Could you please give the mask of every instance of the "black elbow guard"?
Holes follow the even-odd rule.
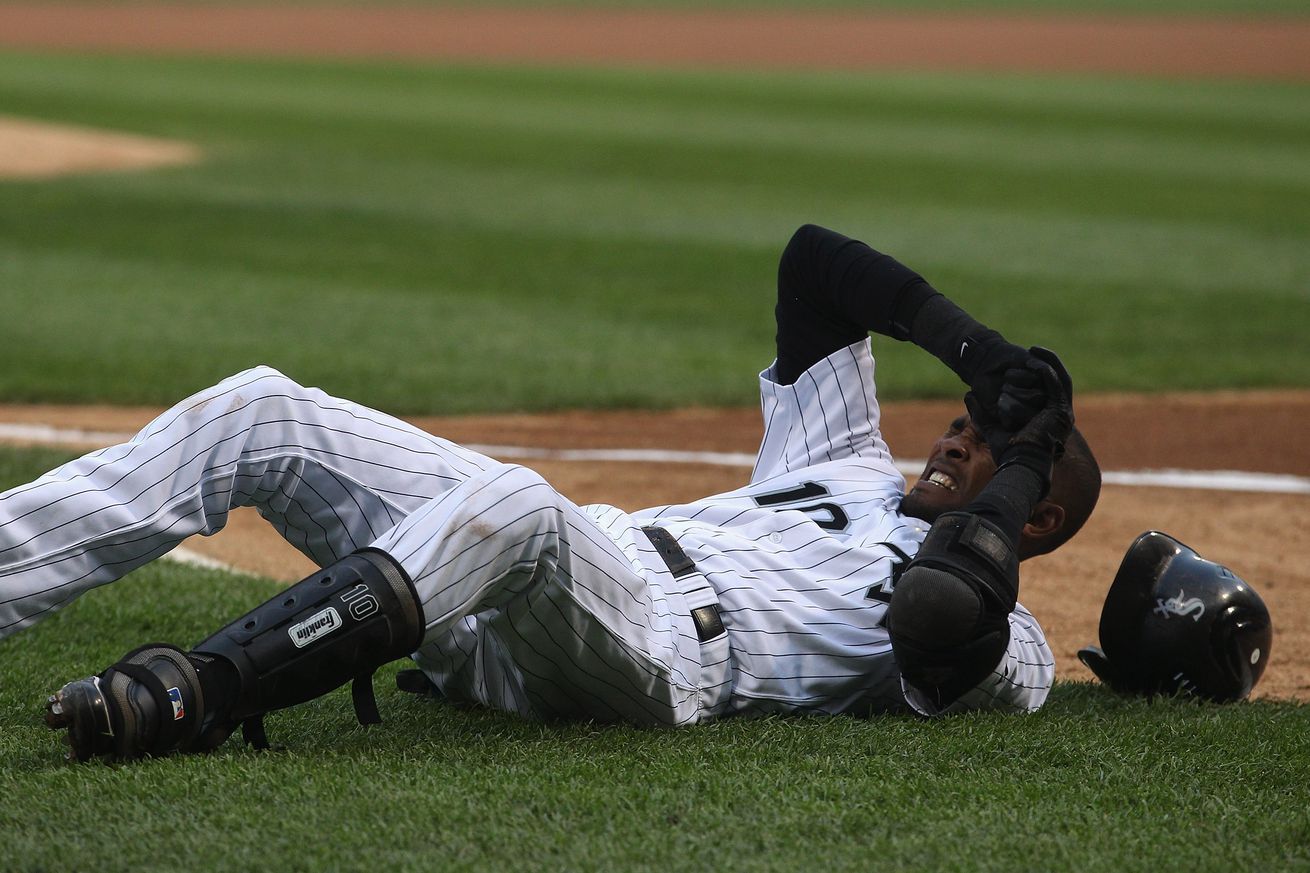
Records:
[[[1018,558],[1013,548],[995,526],[971,513],[955,512],[939,516],[915,558],[898,581],[886,617],[895,660],[905,681],[933,698],[939,706],[945,706],[986,677],[1001,660],[1009,641],[1008,617],[1017,600]]]

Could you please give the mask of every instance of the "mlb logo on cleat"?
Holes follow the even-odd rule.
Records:
[[[185,717],[185,711],[181,693],[179,687],[172,687],[167,690],[167,696],[172,705],[174,721],[180,720]]]

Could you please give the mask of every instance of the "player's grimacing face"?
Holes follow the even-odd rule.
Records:
[[[904,498],[901,508],[903,514],[932,522],[943,513],[961,509],[968,505],[994,476],[996,466],[986,442],[967,416],[961,416],[952,422],[945,433],[934,442],[923,473]]]

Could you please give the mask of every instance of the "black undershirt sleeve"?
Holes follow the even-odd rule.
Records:
[[[933,288],[922,276],[891,257],[840,233],[813,225],[804,225],[795,232],[780,258],[778,281],[776,380],[791,385],[805,370],[829,355],[864,338],[870,332],[914,343],[955,367],[956,344],[963,337],[998,337]],[[1034,505],[1045,495],[1046,479],[1039,471],[1050,460],[1013,449],[1001,462],[1005,468],[965,511],[984,517],[1002,530],[1014,548]]]
[[[964,365],[957,355],[963,338],[985,339],[995,335],[931,286],[920,274],[864,243],[812,224],[799,227],[781,256],[778,275],[776,380],[790,385],[809,367],[836,351],[864,338],[871,332],[920,345],[960,374]]]
[[[777,381],[791,385],[805,370],[827,356],[866,337],[870,331],[907,340],[908,328],[897,331],[897,304],[901,302],[902,317],[909,319],[923,300],[936,293],[922,277],[893,258],[841,234],[813,225],[799,227],[781,256],[778,275],[777,328]]]

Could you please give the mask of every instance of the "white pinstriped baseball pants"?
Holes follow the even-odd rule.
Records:
[[[302,387],[271,368],[259,367],[236,375],[174,406],[126,443],[88,454],[0,497],[0,637],[24,629],[91,588],[120,578],[193,535],[221,530],[232,507],[253,505],[290,543],[323,567],[366,545],[388,552],[408,570],[423,603],[428,632],[414,659],[448,695],[527,715],[666,725],[691,723],[719,714],[728,703],[727,652],[703,654],[689,610],[703,604],[708,587],[697,574],[676,582],[639,529],[612,507],[576,507],[528,469],[495,461],[370,409]]]

